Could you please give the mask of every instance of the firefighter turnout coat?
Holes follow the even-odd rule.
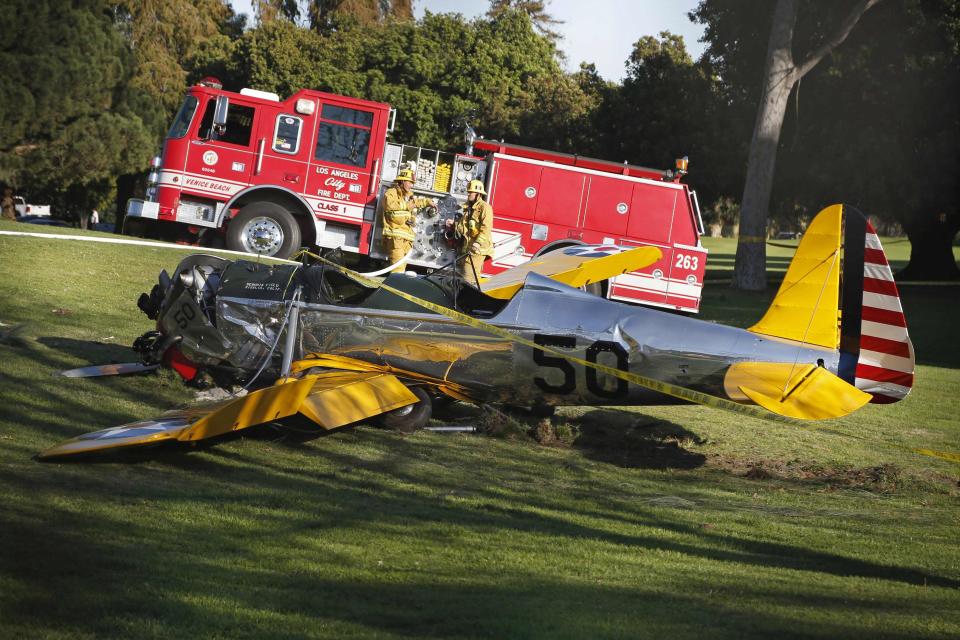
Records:
[[[494,215],[492,206],[478,197],[472,204],[468,202],[461,205],[463,212],[455,224],[456,237],[462,241],[460,254],[477,255],[493,258],[492,232]]]
[[[414,220],[414,209],[430,205],[431,199],[418,197],[413,194],[405,194],[401,186],[397,185],[386,190],[384,195],[383,218],[383,239],[401,239],[412,243],[415,238],[412,225]]]

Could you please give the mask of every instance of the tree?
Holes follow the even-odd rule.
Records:
[[[786,152],[774,191],[780,191],[780,200],[806,207],[825,202],[843,200],[884,221],[897,221],[905,230],[911,242],[911,263],[896,277],[928,280],[960,277],[951,246],[960,226],[958,209],[960,114],[946,106],[960,102],[960,58],[957,44],[960,39],[960,4],[954,0],[903,0],[881,4],[862,19],[841,50],[828,57],[804,82],[798,111],[791,108],[785,123]]]
[[[581,128],[574,124],[591,109],[591,102],[573,77],[563,73],[553,41],[535,32],[527,15],[511,9],[495,17],[466,21],[460,14],[426,14],[422,20],[365,24],[343,23],[341,28],[323,33],[297,27],[289,21],[276,21],[247,32],[234,48],[225,67],[227,81],[234,86],[250,86],[287,95],[300,88],[311,88],[391,103],[398,111],[395,137],[405,142],[439,149],[461,145],[461,131],[453,126],[467,114],[476,114],[475,128],[487,137],[508,138],[529,144],[566,147]]]
[[[353,23],[364,25],[379,24],[389,19],[400,20],[411,20],[413,17],[412,0],[311,0],[308,11],[311,27],[319,31],[326,32],[333,30],[342,22]]]
[[[138,111],[138,95],[131,89],[133,61],[120,32],[115,26],[110,6],[98,0],[51,4],[17,0],[5,7],[6,27],[1,31],[0,65],[4,70],[0,84],[0,178],[28,188],[31,195],[48,200],[59,214],[75,215],[92,206],[100,206],[111,190],[113,176],[145,167],[154,146],[148,126]]]
[[[221,35],[221,29],[228,26],[232,13],[221,0],[125,0],[115,4],[114,13],[116,25],[124,36],[133,58],[133,75],[130,88],[148,97],[143,108],[152,108],[149,116],[158,134],[166,130],[170,117],[181,104],[187,83],[189,60],[209,41]]]
[[[278,19],[286,19],[296,23],[300,17],[300,4],[298,0],[252,0],[252,7],[258,24],[267,24]]]
[[[541,34],[555,41],[560,38],[560,34],[554,30],[554,26],[562,24],[562,21],[553,18],[547,11],[548,0],[491,0],[488,17],[495,19],[506,11],[518,11],[528,16],[535,29]]]
[[[863,15],[842,46],[835,49],[794,87],[783,123],[769,210],[773,218],[809,217],[825,205],[840,201],[855,205],[869,215],[901,225],[911,240],[911,263],[898,277],[933,279],[958,277],[951,246],[960,224],[957,212],[960,159],[955,150],[960,144],[960,113],[944,106],[960,103],[960,3],[955,0],[901,0],[881,3]],[[773,5],[760,5],[744,0],[727,0],[722,3],[701,3],[696,18],[706,18],[707,58],[720,77],[723,100],[736,138],[746,137],[760,94],[764,55],[759,34],[769,30]],[[809,2],[800,8],[793,49],[814,49],[822,40],[825,26],[840,21],[850,8],[850,3]],[[725,165],[741,167],[740,159],[732,155]]]
[[[751,140],[741,207],[741,220],[733,287],[750,290],[763,290],[766,286],[765,244],[770,201],[782,125],[789,98],[796,84],[847,38],[863,14],[880,0],[857,0],[847,13],[831,27],[829,22],[807,21],[814,26],[808,30],[804,38],[813,45],[797,63],[794,56],[799,0],[777,0],[771,19],[765,66],[757,113]],[[709,21],[714,0],[703,0],[695,13],[701,19]],[[829,10],[824,17],[834,18]]]

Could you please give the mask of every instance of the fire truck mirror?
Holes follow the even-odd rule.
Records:
[[[217,96],[213,117],[213,129],[219,134],[223,133],[226,129],[227,120],[229,108],[229,101],[228,97],[220,95],[222,96]]]

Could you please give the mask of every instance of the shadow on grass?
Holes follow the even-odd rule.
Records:
[[[573,443],[574,448],[581,451],[586,458],[624,468],[661,469],[678,469],[687,470],[701,467],[707,459],[704,455],[685,450],[684,444],[701,442],[699,436],[672,422],[641,417],[635,413],[606,409],[596,409],[583,415],[578,419],[579,435]]]
[[[84,361],[78,367],[133,362],[138,362],[139,358],[132,348],[117,344],[50,336],[40,336],[36,341],[50,349]]]
[[[324,462],[325,473],[221,448],[194,457],[165,452],[150,469],[118,470],[118,474],[76,474],[66,490],[63,477],[79,470],[67,467],[54,477],[25,478],[0,468],[0,483],[32,498],[6,507],[0,574],[17,579],[19,595],[5,597],[6,623],[100,635],[129,635],[137,625],[149,624],[155,635],[255,635],[267,623],[276,635],[303,634],[310,624],[337,622],[407,637],[552,635],[592,638],[610,631],[627,638],[643,623],[690,635],[702,624],[728,624],[770,636],[791,622],[789,609],[799,587],[775,587],[767,591],[729,581],[714,585],[703,571],[724,571],[723,562],[802,571],[814,585],[818,574],[957,589],[960,582],[923,571],[877,563],[789,544],[706,530],[671,515],[671,511],[638,505],[632,514],[635,527],[624,527],[617,514],[584,513],[552,492],[530,491],[507,496],[485,469],[463,469],[458,481],[472,486],[471,500],[441,500],[431,470],[410,466],[426,445],[392,437],[379,459],[312,447],[312,456]],[[607,586],[602,581],[558,579],[519,566],[503,575],[496,547],[477,554],[475,546],[485,538],[504,543],[503,532],[510,532],[510,547],[521,555],[558,553],[556,563],[564,566],[563,548],[630,553],[640,565],[665,553],[679,555],[698,569],[629,585]],[[895,594],[886,599],[845,593],[842,602],[817,596],[814,588],[806,596],[820,606],[877,615],[906,606]],[[466,554],[477,565],[467,582],[431,560],[438,547]],[[804,632],[844,638],[859,629],[853,619],[848,623],[815,621]],[[417,535],[406,545],[371,546],[347,556],[338,550],[386,540],[404,530]],[[731,609],[731,601],[747,598],[769,603],[748,613]],[[355,432],[352,439],[370,441],[387,435]],[[696,612],[691,616],[662,616],[665,610]],[[190,472],[188,487],[181,475],[167,473],[171,468]],[[80,498],[94,509],[68,506]],[[559,548],[543,548],[545,538]],[[493,557],[493,567],[480,560]]]
[[[4,408],[3,422],[22,427],[31,434],[48,434],[53,438],[66,438],[150,417],[133,414],[128,410],[132,404],[144,404],[156,407],[155,415],[176,407],[178,397],[181,403],[184,389],[174,375],[168,372],[152,373],[147,375],[113,376],[94,378],[66,378],[58,375],[60,371],[86,365],[136,361],[133,351],[119,345],[47,336],[42,336],[34,340],[26,340],[20,345],[0,345],[0,357],[5,365],[3,375],[7,404]]]

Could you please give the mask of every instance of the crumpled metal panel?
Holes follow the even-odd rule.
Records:
[[[166,336],[179,336],[178,348],[194,363],[200,365],[217,365],[227,359],[239,347],[210,322],[197,303],[190,290],[177,289],[172,292],[169,308],[160,318],[159,327]]]
[[[224,297],[217,300],[217,326],[223,336],[233,347],[225,358],[230,365],[249,370],[256,370],[262,363],[277,339],[278,333],[282,328],[288,305],[279,301]]]
[[[437,378],[452,380],[476,390],[477,397],[488,397],[495,386],[509,379],[513,366],[512,342],[432,313],[386,312],[368,309],[347,309],[323,305],[306,305],[301,311],[301,343],[304,353],[318,352],[342,355],[421,373]]]
[[[505,339],[431,312],[415,313],[307,303],[301,307],[297,358],[312,352],[338,354],[450,380],[469,387],[478,399],[523,405],[548,404],[620,405],[676,402],[670,398],[588,367]],[[496,316],[486,321],[571,356],[630,371],[654,379],[726,398],[723,382],[726,371],[733,362],[758,361],[816,364],[820,359],[828,370],[836,373],[838,357],[835,351],[817,347],[808,347],[678,315],[604,300],[532,273],[523,287]],[[276,338],[287,308],[283,302],[230,298],[218,300],[218,329],[235,347],[226,358],[235,367],[258,368]]]

